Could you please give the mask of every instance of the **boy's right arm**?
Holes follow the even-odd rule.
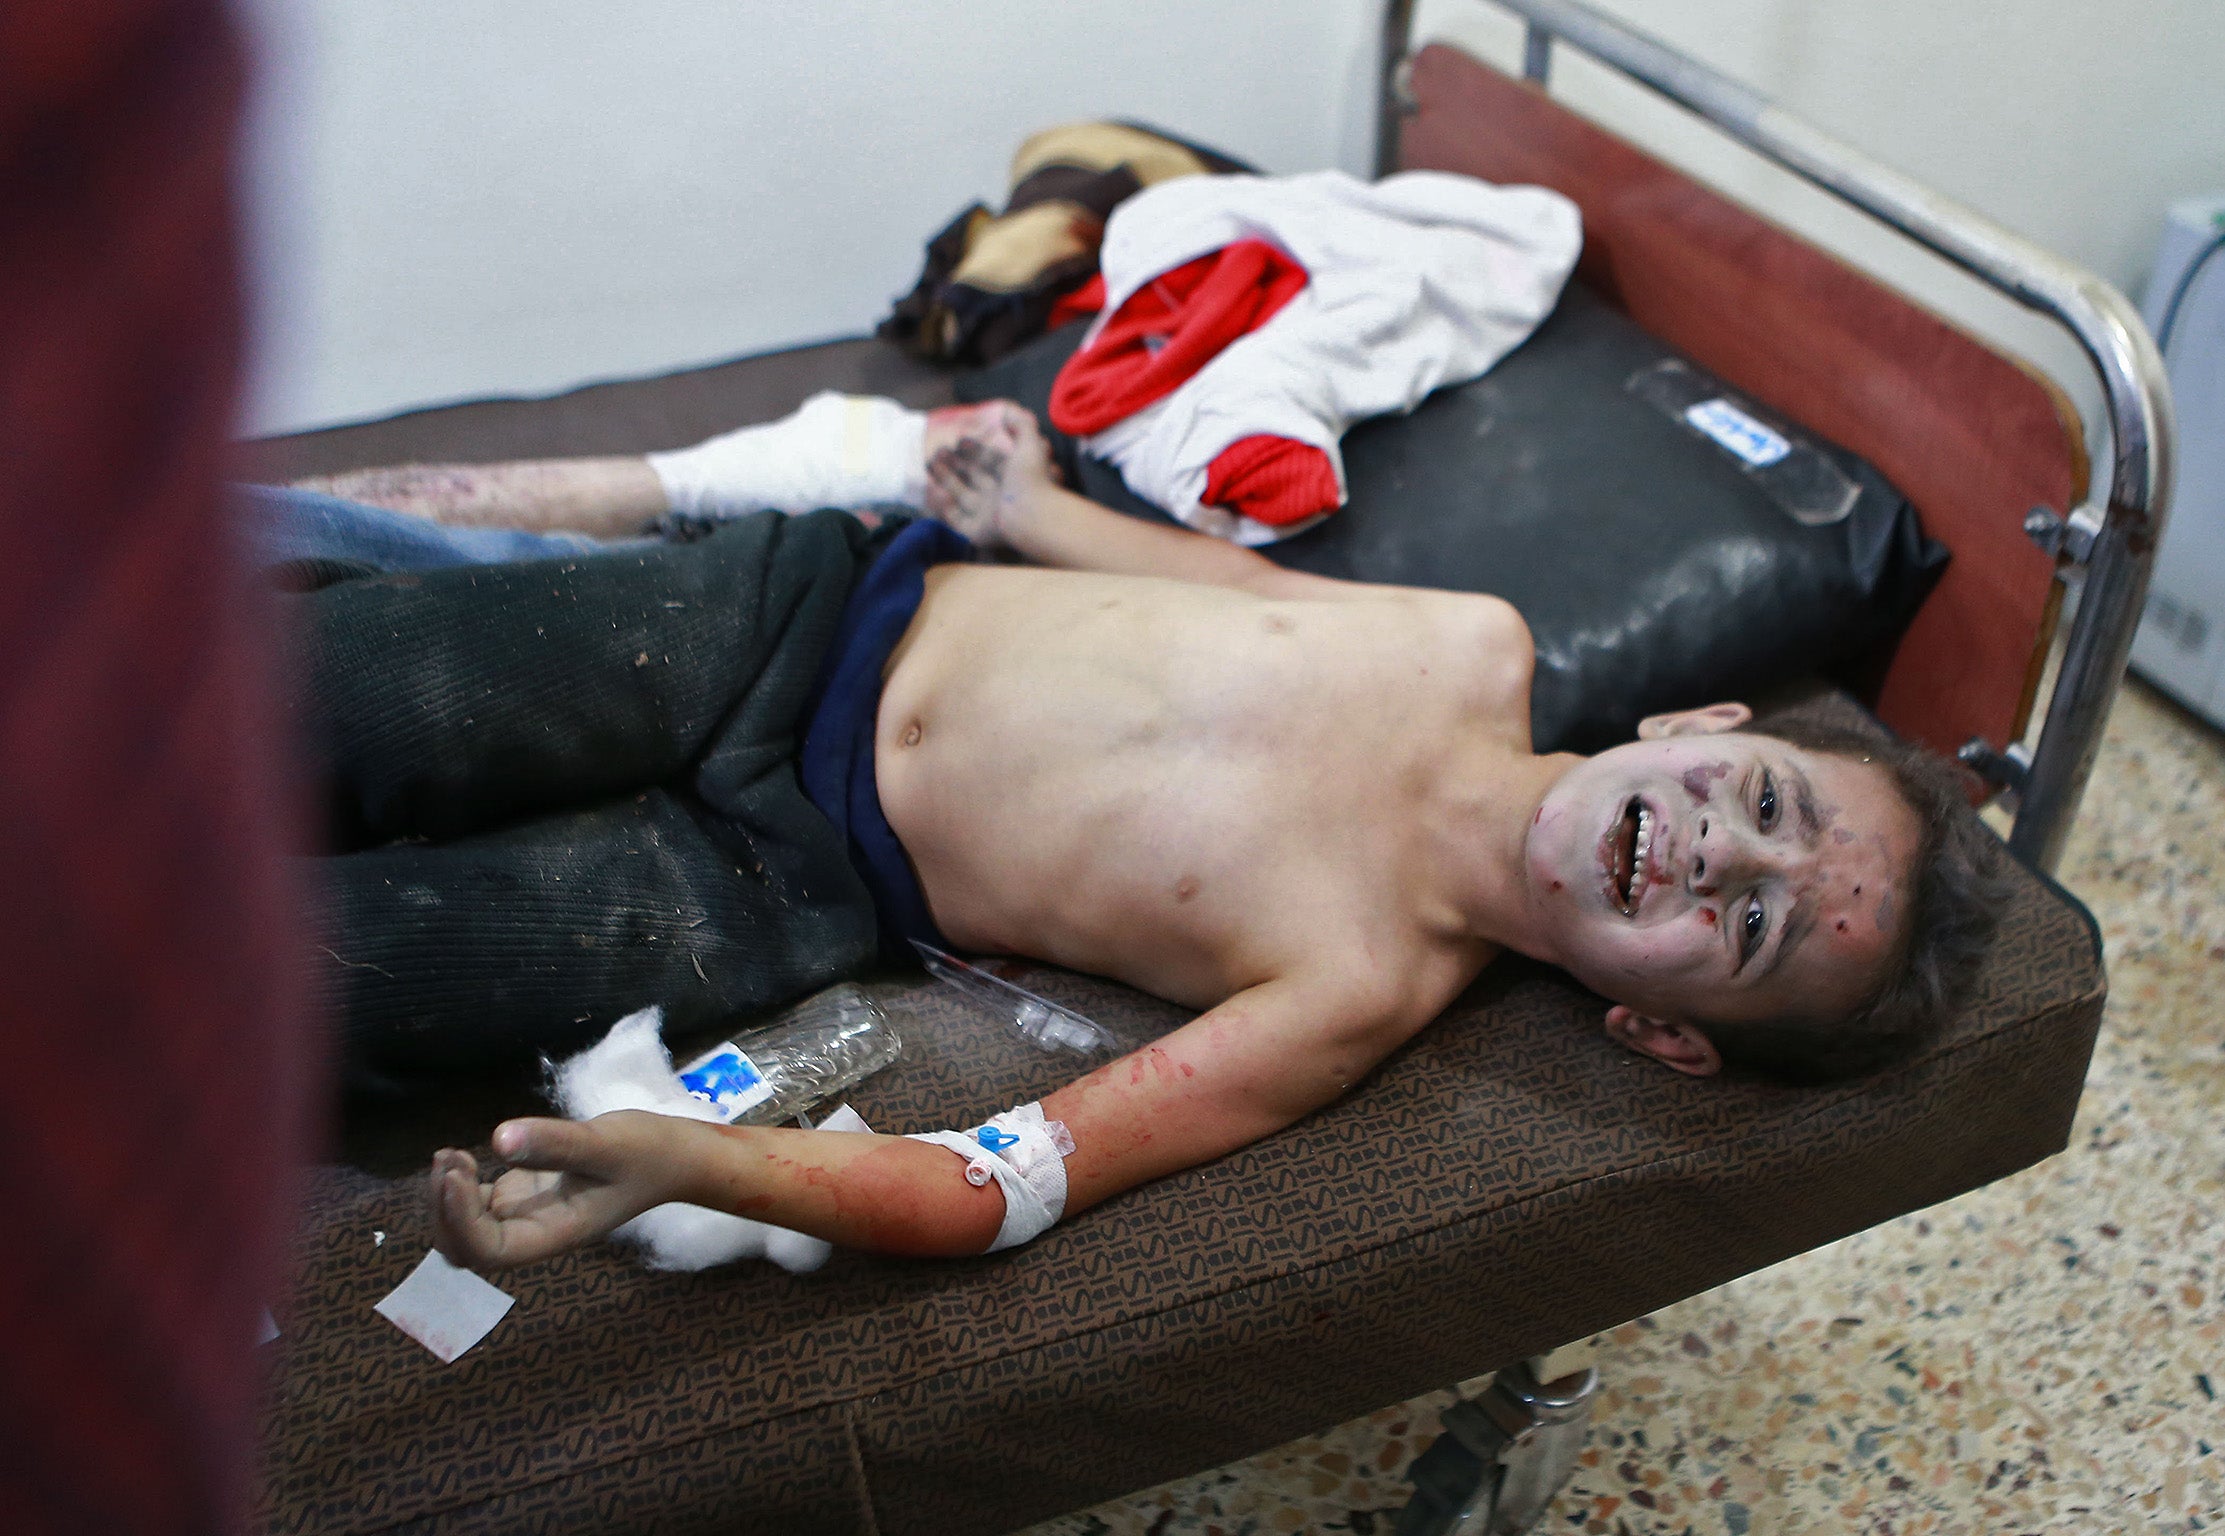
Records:
[[[514,1166],[492,1185],[481,1184],[469,1154],[446,1149],[434,1159],[430,1195],[437,1244],[452,1261],[479,1269],[514,1268],[600,1239],[644,1210],[676,1200],[750,1217],[848,1247],[905,1256],[959,1256],[986,1252],[1005,1219],[999,1188],[967,1183],[963,1162],[944,1146],[898,1137],[772,1128],[726,1127],[627,1110],[584,1122],[538,1119],[508,1121],[494,1131],[493,1147]],[[1268,1135],[1339,1096],[1434,1013],[1401,1014],[1282,980],[1254,987],[1162,1038],[1049,1095],[1041,1104],[1045,1118],[1065,1122],[1076,1147],[1066,1164],[1066,1214],[1074,1214],[1128,1188],[1209,1161]]]
[[[452,1262],[483,1270],[514,1268],[601,1240],[630,1219],[662,1203],[680,1201],[762,1220],[858,1249],[909,1256],[954,1256],[984,1252],[1003,1220],[1003,1197],[994,1187],[978,1188],[953,1174],[963,1166],[943,1147],[900,1137],[756,1127],[725,1127],[640,1111],[618,1111],[583,1122],[540,1118],[505,1121],[493,1134],[494,1150],[513,1166],[491,1184],[482,1184],[470,1154],[446,1148],[435,1156],[429,1193],[436,1245]]]

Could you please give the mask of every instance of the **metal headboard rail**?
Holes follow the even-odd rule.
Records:
[[[2102,382],[2111,449],[2106,493],[2059,520],[2040,514],[2025,525],[2055,556],[2064,579],[2083,569],[2082,588],[2039,737],[2027,760],[2022,746],[1972,741],[1963,757],[2016,798],[2009,846],[2026,864],[2054,871],[2095,759],[2110,703],[2124,673],[2170,499],[2174,424],[2166,373],[2152,339],[2129,300],[2104,280],[1797,118],[1760,93],[1575,0],[1492,0],[1526,21],[1525,74],[1544,85],[1553,41],[1573,46],[1693,112],[1765,157],[1878,219],[2018,303],[2054,319],[2077,339]],[[1395,169],[1413,0],[1385,0],[1378,169]]]

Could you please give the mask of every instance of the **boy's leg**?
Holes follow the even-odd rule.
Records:
[[[778,1005],[872,963],[877,932],[873,909],[834,829],[801,798],[788,774],[715,818],[687,795],[659,789],[443,844],[398,844],[316,862],[327,902],[327,938],[314,957],[339,1034],[344,1081],[353,1090],[390,1094],[426,1084],[530,1067],[537,1056],[560,1057],[588,1045],[620,1017],[653,1003],[665,1008],[668,1035],[676,1039]]]
[[[741,520],[696,543],[644,545],[598,555],[361,578],[292,598],[305,743],[323,758],[337,846],[354,848],[411,836],[443,839],[700,776],[702,796],[718,811],[765,773],[787,773],[792,744],[868,535],[854,520],[832,513],[794,519],[769,515]]]
[[[346,581],[293,600],[298,605],[311,737],[328,752],[341,845],[364,850],[319,862],[329,908],[320,968],[334,1001],[351,1083],[401,1085],[576,1050],[622,1015],[656,1002],[679,1030],[770,1007],[869,963],[877,941],[873,909],[836,829],[803,797],[792,763],[794,743],[868,536],[852,518],[746,518],[695,544]]]

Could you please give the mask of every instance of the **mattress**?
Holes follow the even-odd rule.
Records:
[[[261,1525],[267,1530],[954,1532],[981,1536],[1218,1463],[1600,1330],[1787,1256],[2002,1176],[2064,1145],[2105,996],[2098,933],[2075,899],[2022,872],[1973,1005],[1924,1056],[1869,1079],[1821,1090],[1682,1078],[1618,1050],[1599,1030],[1600,1003],[1556,973],[1520,960],[1496,963],[1436,1022],[1337,1103],[1253,1147],[1114,1199],[1007,1256],[927,1263],[842,1254],[809,1277],[752,1264],[691,1276],[651,1275],[617,1249],[576,1254],[502,1278],[518,1304],[484,1344],[444,1366],[370,1310],[426,1251],[417,1169],[441,1139],[481,1137],[501,1115],[537,1108],[526,1084],[495,1084],[413,1115],[354,1116],[309,1186],[293,1293],[276,1307]],[[272,480],[383,462],[649,450],[783,413],[819,387],[889,393],[922,405],[948,398],[947,381],[881,343],[855,339],[531,401],[484,401],[242,447],[242,473]],[[1046,1054],[922,976],[873,981],[909,1039],[905,1058],[851,1098],[877,1131],[933,1130],[1045,1092],[1072,1075],[1072,1059]],[[1135,1046],[1186,1021],[1181,1010],[1100,979],[1041,969],[1032,982]],[[1791,706],[1866,721],[1846,697],[1824,691]]]

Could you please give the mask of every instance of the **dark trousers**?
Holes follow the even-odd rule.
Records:
[[[332,854],[312,861],[325,903],[317,966],[326,981],[350,1087],[386,1090],[520,1065],[580,1048],[626,1012],[660,1003],[674,1032],[769,1008],[871,963],[877,950],[874,910],[835,830],[802,795],[792,761],[807,708],[870,535],[854,518],[831,513],[744,518],[703,540],[574,557],[347,579],[293,597],[302,733],[323,772]]]

